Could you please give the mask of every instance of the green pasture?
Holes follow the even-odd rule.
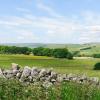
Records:
[[[20,65],[21,67],[28,66],[33,67],[31,66],[41,67],[48,68],[52,68],[56,71],[60,73],[69,73],[82,74],[84,73],[89,76],[99,76],[100,78],[100,71],[94,71],[93,69],[94,65],[98,62],[100,62],[100,59],[93,59],[95,58],[89,59],[76,59],[72,60],[62,59],[58,59],[50,57],[32,56],[31,54],[30,56],[26,55],[0,55],[0,67],[3,68],[9,68],[11,67],[11,63],[16,63]]]

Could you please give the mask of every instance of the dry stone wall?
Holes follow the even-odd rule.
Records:
[[[22,69],[20,68],[18,64],[12,63],[12,65],[11,69],[7,70],[7,69],[4,70],[0,69],[0,78],[9,79],[14,79],[19,80],[19,81],[28,85],[29,84],[33,84],[42,83],[42,86],[47,88],[53,85],[60,84],[58,83],[65,82],[72,82],[70,81],[75,82],[81,84],[85,84],[94,85],[99,87],[100,86],[100,82],[98,77],[87,77],[85,74],[81,75],[76,75],[71,73],[69,74],[60,74],[55,72],[51,69],[40,69],[36,67],[29,68],[31,67],[27,66],[26,66]]]

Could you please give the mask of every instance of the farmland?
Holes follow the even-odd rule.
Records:
[[[33,66],[39,67],[52,68],[56,71],[60,73],[69,73],[82,74],[84,73],[88,75],[89,76],[99,76],[100,78],[100,72],[98,71],[94,71],[93,69],[94,65],[98,62],[100,62],[100,59],[93,58],[81,59],[76,59],[72,60],[62,59],[55,58],[42,56],[38,56],[26,55],[8,55],[2,54],[4,55],[0,55],[0,67],[3,68],[9,68],[11,65],[11,63],[16,63],[20,65],[21,67],[28,66],[32,67]]]
[[[59,84],[53,84],[52,87],[46,88],[44,88],[42,83],[40,82],[39,81],[38,85],[36,81],[37,86],[36,84],[35,86],[34,83],[34,82],[29,85],[24,84],[17,80],[11,79],[7,80],[3,79],[0,79],[0,100],[99,100],[100,98],[100,89],[92,85],[88,84],[79,84],[75,82],[62,82]],[[60,74],[64,74],[62,73],[69,74],[76,74],[79,76],[86,74],[86,76],[91,77],[99,77],[100,79],[100,71],[98,70],[93,70],[94,66],[98,63],[100,62],[100,58],[86,57],[75,57],[72,59],[62,58],[58,58],[43,56],[35,56],[32,54],[28,55],[20,54],[7,54],[3,53],[5,54],[0,54],[0,68],[3,69],[11,69],[11,63],[15,63],[19,64],[20,67],[23,68],[26,66],[33,67],[49,69],[47,68],[53,68],[54,71]],[[73,48],[72,46],[69,48],[71,51],[75,51],[80,50],[81,53],[85,53],[85,55],[87,51],[87,55],[92,55],[92,54],[97,52],[98,54],[98,49],[94,49],[94,53],[92,50],[91,52],[91,47],[87,47],[90,49],[88,49],[85,47],[80,47],[80,46],[76,48],[75,44]],[[80,95],[79,93],[80,91]],[[92,49],[93,51],[93,48]],[[87,50],[84,50],[85,49]],[[35,91],[37,92],[34,92]]]
[[[29,85],[27,86],[23,84],[16,80],[8,80],[0,79],[0,100],[100,100],[100,91],[97,87],[89,85],[85,85],[74,83],[68,82],[62,83],[57,86],[58,85],[55,85],[51,87],[46,89],[42,87],[41,88],[41,83],[35,86],[34,84]],[[8,69],[11,68],[11,63],[16,63],[20,65],[22,69],[25,66],[31,66],[29,67],[35,66],[39,68],[51,68],[51,67],[56,71],[60,73],[64,73],[68,74],[69,73],[82,74],[84,73],[88,75],[89,76],[96,76],[100,77],[100,71],[94,71],[93,69],[94,65],[98,62],[100,62],[100,59],[92,58],[87,58],[83,59],[75,58],[74,60],[62,59],[55,58],[42,56],[23,55],[11,55],[4,54],[0,55],[0,68],[4,69]]]

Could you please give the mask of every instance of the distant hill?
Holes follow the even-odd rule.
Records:
[[[67,48],[71,51],[80,51],[80,54],[84,54],[88,55],[100,53],[100,43],[94,43],[80,44],[52,44],[48,43],[50,44],[38,43],[11,43],[7,44],[0,44],[3,45],[12,46],[25,47],[23,46],[33,48],[39,47],[52,48]]]
[[[25,47],[34,48],[42,46],[43,48],[45,45],[46,44],[36,43],[3,43],[0,45],[12,46]]]
[[[71,47],[72,49],[72,47],[76,48],[82,46],[79,44],[54,44],[48,43],[50,44],[40,43],[3,43],[5,44],[2,43],[1,45],[13,46],[24,47],[24,46],[27,47],[34,48],[39,47],[52,48],[62,48]]]

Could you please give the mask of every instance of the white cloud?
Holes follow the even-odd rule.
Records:
[[[81,21],[82,20],[84,21],[82,22],[81,22],[80,26],[81,24],[81,28],[79,28],[80,33],[79,42],[83,43],[84,41],[84,43],[89,42],[100,42],[100,14],[98,13],[93,12],[89,11],[85,11],[87,12],[83,12],[82,17]]]
[[[17,39],[22,40],[22,42],[26,42],[24,41],[31,42],[38,41],[38,37],[35,35],[37,34],[35,34],[31,31],[25,30],[19,29],[21,30],[17,30],[16,32],[18,35]]]
[[[27,14],[23,17],[11,16],[0,19],[0,26],[4,27],[5,29],[6,30],[9,26],[9,30],[13,30],[17,35],[17,39],[21,41],[22,42],[29,42],[27,41],[36,42],[55,42],[59,43],[70,42],[81,42],[79,43],[88,42],[93,42],[97,41],[100,42],[100,14],[91,12],[90,11],[86,12],[83,12],[81,16],[81,19],[76,19],[68,18],[64,16],[60,15],[57,13],[51,8],[47,6],[40,2],[39,2],[37,6],[41,10],[45,11],[50,15],[54,17],[39,17],[32,14]],[[17,10],[28,12],[27,11],[26,9],[21,9],[21,8]],[[75,36],[75,41],[73,41],[73,39]],[[36,32],[34,31],[35,29],[36,31]]]
[[[9,27],[10,28],[18,27],[23,25],[23,26],[27,25],[31,25],[32,24],[32,20],[30,19],[25,18],[21,17],[13,16],[6,16],[8,17],[1,18],[0,23],[0,25],[5,27],[5,28]]]
[[[45,11],[47,13],[51,16],[61,18],[59,17],[64,17],[59,14],[55,12],[57,11],[53,11],[55,10],[50,7],[44,4],[42,3],[44,2],[38,1],[37,6],[40,10]]]
[[[93,42],[100,42],[100,34],[95,32],[93,33],[85,33],[81,34],[80,38],[78,39],[80,39],[80,43],[84,43]]]

